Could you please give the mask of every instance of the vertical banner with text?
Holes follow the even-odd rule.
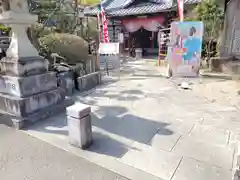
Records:
[[[108,19],[106,19],[104,7],[101,5],[101,12],[102,18],[103,30],[104,42],[107,43],[109,42],[108,25],[107,20]]]

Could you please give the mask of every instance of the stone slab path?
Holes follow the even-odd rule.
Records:
[[[212,180],[230,180],[232,175],[230,170],[233,168],[235,145],[240,139],[240,113],[235,107],[225,106],[210,102],[207,99],[199,97],[193,91],[179,89],[177,81],[167,79],[161,76],[158,70],[142,61],[137,61],[126,64],[122,71],[120,80],[113,81],[96,89],[83,94],[79,94],[74,97],[76,101],[91,105],[93,112],[92,116],[94,143],[88,151],[83,151],[68,145],[67,133],[66,118],[63,114],[35,125],[25,132],[31,135],[48,142],[58,147],[113,171],[130,179],[141,180]]]
[[[53,146],[47,143],[30,136],[24,133],[15,130],[4,125],[0,124],[0,174],[1,180],[80,180],[111,180],[115,179],[122,180],[128,180],[128,179],[101,167],[89,162],[86,160],[75,156],[67,152]]]

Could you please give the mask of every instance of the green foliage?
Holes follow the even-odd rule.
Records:
[[[204,46],[203,44],[204,50],[204,54],[209,57],[214,56],[217,54],[218,45],[217,43],[221,35],[222,29],[223,29],[224,17],[224,10],[221,8],[218,0],[202,0],[200,4],[197,5],[193,12],[193,16],[186,19],[187,20],[202,21],[204,24]]]
[[[203,21],[204,25],[204,33],[205,31],[204,38],[207,39],[218,39],[219,36],[221,32],[223,26],[224,16],[224,12],[222,8],[220,6],[218,1],[216,0],[204,0],[195,8],[194,12],[195,16],[194,19],[196,20]]]
[[[57,8],[57,4],[56,1],[46,0],[42,1],[39,1],[38,4],[38,9],[41,10],[46,11],[44,12],[53,10],[56,8]]]
[[[10,30],[10,28],[5,26],[2,24],[0,24],[0,30],[5,32],[9,32]]]
[[[70,16],[66,15],[63,11],[59,11],[54,17],[54,18],[56,21],[57,22],[56,27],[58,29],[62,32],[65,33],[70,33],[74,32],[74,29],[76,25],[76,21],[74,16]]]
[[[98,37],[97,22],[96,18],[88,18],[88,23],[86,27],[84,28],[84,32],[83,36],[84,34],[83,38],[87,41],[91,41],[93,40],[98,43],[99,39]]]
[[[36,5],[32,8],[32,12],[38,15],[39,23],[42,23],[46,25],[49,20],[52,20],[56,22],[56,28],[61,29],[61,32],[70,33],[74,32],[74,30],[76,26],[76,19],[78,10],[77,7],[77,2],[76,5],[71,1],[63,0],[44,0],[38,1],[32,0]]]
[[[100,0],[78,0],[78,4],[90,5],[94,5],[100,3]]]
[[[68,64],[85,63],[89,60],[88,53],[88,46],[87,42],[83,39],[77,36],[65,33],[52,33],[39,38],[39,41],[41,54],[48,58],[49,59],[51,59],[51,55],[52,53],[56,53],[65,58]]]

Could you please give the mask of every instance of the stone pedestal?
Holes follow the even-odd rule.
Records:
[[[136,58],[137,59],[142,59],[142,52],[143,54],[142,49],[138,48],[136,50],[135,48]]]
[[[67,119],[68,125],[69,139],[69,143],[74,146],[82,149],[86,149],[87,148],[91,145],[92,141],[92,132],[91,117],[90,112],[91,114],[91,110],[90,106],[79,103],[77,104],[75,104],[67,108]]]
[[[28,9],[27,0],[12,0],[10,1],[4,1],[4,3],[9,3],[10,9],[5,9],[0,16],[0,23],[9,25],[12,29],[12,33],[11,42],[6,54],[8,55],[0,61],[1,74],[0,79],[0,109],[1,113],[7,115],[9,121],[11,121],[15,128],[19,129],[26,125],[26,123],[37,121],[46,118],[54,113],[61,112],[65,109],[63,103],[65,96],[65,92],[61,89],[57,87],[57,82],[56,73],[48,71],[48,61],[42,57],[39,56],[37,51],[28,39],[26,32],[26,27],[30,24],[34,23],[38,18],[29,14]]]

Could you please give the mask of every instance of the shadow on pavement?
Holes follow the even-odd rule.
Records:
[[[161,131],[163,136],[167,136],[173,134],[173,132],[167,129],[168,124],[166,123],[157,122],[142,118],[128,113],[126,108],[118,106],[100,106],[98,110],[92,113],[93,139],[93,143],[88,150],[95,153],[102,154],[118,158],[124,155],[128,150],[132,148],[131,144],[136,141],[142,143],[147,144],[160,129],[164,129],[164,131]],[[65,143],[68,144],[68,137],[67,118],[65,114],[61,114],[41,122],[39,122],[28,128],[27,130],[33,131],[42,134],[40,135],[34,135],[35,137],[40,136],[44,133],[45,138],[49,136],[52,141],[64,140]]]

